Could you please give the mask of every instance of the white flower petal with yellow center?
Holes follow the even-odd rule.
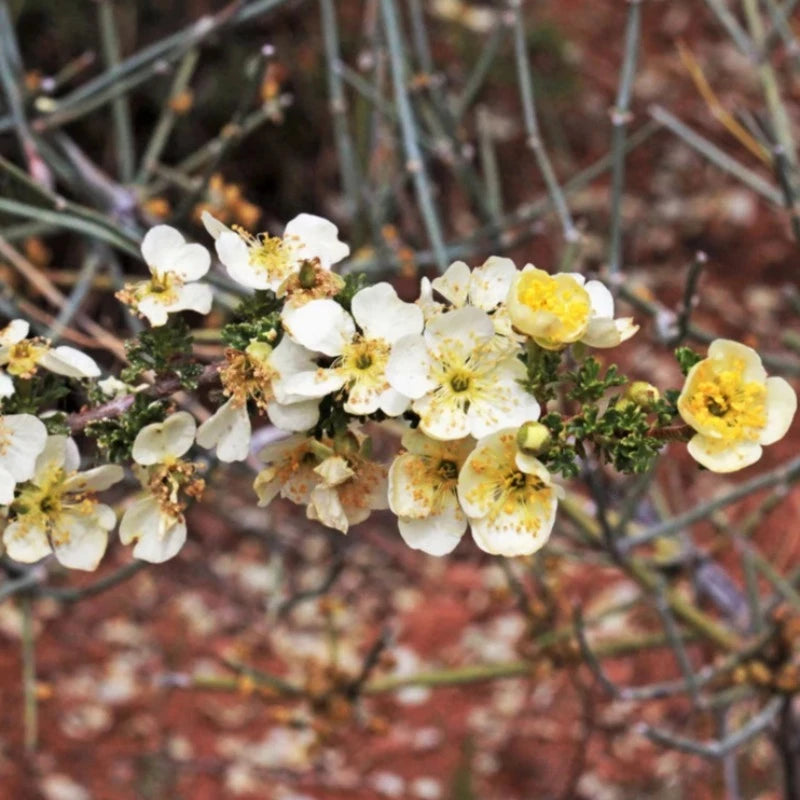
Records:
[[[10,558],[27,563],[35,562],[52,552],[63,565],[73,569],[95,570],[106,548],[108,533],[117,522],[113,509],[95,500],[94,493],[108,488],[123,478],[123,469],[116,465],[106,465],[83,473],[75,472],[79,464],[79,455],[74,442],[63,436],[49,436],[37,459],[32,477],[20,490],[11,507],[13,518],[3,533],[3,540]]]
[[[558,500],[562,493],[561,488],[552,482],[550,473],[537,459],[519,452],[516,442],[517,428],[499,431],[479,441],[462,468],[458,482],[458,495],[461,506],[469,518],[472,535],[478,547],[491,554],[511,557],[531,554],[540,549],[548,540],[554,523]]]
[[[709,345],[708,357],[693,366],[687,376],[677,403],[679,412],[684,421],[697,432],[688,443],[688,449],[693,458],[711,471],[723,473],[741,469],[757,461],[762,453],[762,446],[773,443],[784,436],[790,426],[797,408],[797,394],[783,378],[767,376],[759,356],[753,349],[735,341],[719,339]]]
[[[207,231],[214,237],[218,256],[232,278],[242,285],[254,289],[269,289],[276,292],[287,278],[299,271],[304,261],[318,261],[321,267],[327,270],[349,255],[350,247],[338,239],[338,229],[333,223],[321,217],[308,214],[300,214],[287,224],[282,237],[273,237],[263,233],[255,236],[237,228],[234,232],[205,211],[201,217]]]
[[[404,336],[421,334],[424,322],[422,310],[416,305],[402,301],[390,284],[383,282],[357,292],[352,301],[352,317],[335,301],[327,299],[315,300],[284,313],[284,324],[292,337],[306,347],[337,358],[330,368],[301,371],[286,383],[287,391],[299,396],[322,397],[344,387],[346,393],[344,408],[350,414],[367,415],[380,409],[389,416],[397,416],[408,408],[409,399],[391,386],[386,376],[386,368],[394,343]]]
[[[15,484],[31,479],[34,474],[37,457],[44,451],[47,439],[47,431],[43,423],[35,416],[28,414],[0,415],[0,505],[7,505],[13,501]]]
[[[486,312],[473,306],[466,306],[430,319],[423,336],[408,336],[395,343],[386,370],[389,383],[402,394],[412,398],[412,408],[420,417],[420,429],[429,436],[443,441],[469,437],[480,438],[502,428],[538,419],[540,408],[535,398],[524,390],[520,382],[526,378],[526,369],[517,356],[517,346],[498,347],[492,320]]]
[[[182,411],[172,415],[162,423],[152,423],[142,428],[136,436],[132,449],[133,460],[140,465],[148,466],[160,463],[167,463],[177,460],[190,449],[195,439],[196,425],[194,418],[188,412]]]
[[[143,239],[141,247],[142,255],[151,273],[151,279],[127,286],[120,296],[124,301],[129,303],[154,326],[161,326],[167,322],[169,313],[184,310],[191,310],[205,315],[210,311],[213,299],[210,287],[196,282],[206,274],[210,266],[210,255],[204,246],[194,243],[186,243],[181,233],[168,225],[159,225],[149,230]]]
[[[136,542],[133,552],[135,558],[152,563],[162,563],[174,557],[181,549],[187,538],[187,527],[182,517],[175,517],[164,512],[156,498],[148,495],[137,500],[126,510],[120,523],[120,539],[124,545]]]
[[[421,432],[412,429],[403,434],[402,445],[408,451],[395,458],[389,470],[388,483],[389,508],[398,516],[398,526],[402,537],[409,546],[435,556],[442,556],[453,551],[467,528],[467,519],[460,506],[457,496],[457,484],[458,474],[475,441],[471,439],[443,442],[431,439]]]
[[[219,460],[225,463],[245,460],[249,454],[252,428],[246,405],[238,403],[235,399],[231,398],[197,429],[196,441],[202,447],[208,449],[216,448],[216,455]]]

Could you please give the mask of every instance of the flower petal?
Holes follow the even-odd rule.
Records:
[[[728,362],[735,360],[740,360],[744,363],[743,380],[748,382],[752,381],[762,383],[766,382],[767,374],[759,355],[754,349],[734,340],[722,339],[716,339],[708,347],[708,357],[717,360]]]
[[[68,478],[64,483],[64,491],[72,493],[93,492],[104,491],[124,478],[124,470],[120,465],[107,464],[79,473]]]
[[[505,301],[508,296],[511,284],[517,272],[517,268],[511,259],[494,256],[490,256],[482,265],[473,271],[470,282],[470,300],[472,304],[486,311],[492,310]]]
[[[33,476],[37,458],[44,450],[48,436],[44,424],[36,417],[30,414],[16,414],[0,417],[0,467],[4,468],[18,482],[28,480]]]
[[[614,302],[613,297],[610,291],[602,282],[595,280],[591,280],[585,283],[584,287],[590,298],[592,311],[593,316],[604,318],[613,318],[614,314]]]
[[[18,343],[27,337],[30,331],[30,324],[26,320],[20,319],[13,319],[10,323],[0,330],[0,345],[5,346],[13,345]]]
[[[521,525],[519,515],[503,511],[492,517],[488,516],[477,519],[469,518],[473,539],[480,549],[490,554],[511,557],[529,555],[538,551],[548,541],[555,519],[557,504],[554,498],[546,515],[542,517],[538,526],[528,527]]]
[[[797,409],[797,396],[794,390],[786,380],[780,377],[771,377],[766,379],[766,397],[765,402],[767,414],[767,419],[759,439],[759,444],[766,445],[774,443],[783,437],[790,427]]]
[[[335,224],[324,218],[314,215],[303,213],[291,220],[286,226],[284,232],[284,238],[293,238],[297,239],[293,249],[297,260],[311,260],[318,259],[322,267],[327,269],[347,257],[350,252],[349,246],[338,239],[338,229]]]
[[[314,427],[319,420],[319,400],[313,399],[285,404],[274,402],[268,403],[267,414],[272,424],[284,431],[293,432],[307,431]]]
[[[721,473],[729,473],[746,467],[758,461],[762,454],[762,448],[760,444],[748,441],[742,441],[731,443],[708,437],[697,433],[688,443],[687,448],[693,458],[712,472]]]
[[[188,451],[194,442],[196,427],[195,419],[188,412],[183,411],[175,413],[162,423],[153,423],[142,428],[137,435],[132,448],[132,454],[133,460],[142,465],[150,465],[180,457]]]
[[[400,300],[394,288],[388,282],[381,282],[357,292],[352,299],[352,315],[367,337],[373,339],[377,338],[392,343],[405,336],[421,334],[424,323],[422,309],[415,305]]]
[[[250,451],[251,425],[246,405],[236,405],[232,397],[197,429],[196,441],[202,447],[209,449],[216,448],[216,455],[219,460],[225,463],[245,460],[248,456]]]
[[[8,557],[20,563],[34,563],[49,555],[52,551],[46,530],[17,521],[14,521],[7,525],[3,533],[3,541]]]
[[[464,306],[467,302],[470,289],[470,270],[467,264],[461,260],[452,263],[442,275],[431,281],[431,287],[456,308]]]
[[[57,374],[73,378],[89,378],[98,377],[101,373],[97,364],[91,357],[72,347],[66,346],[60,346],[47,351],[41,358],[39,363],[48,370]]]
[[[438,316],[428,322],[425,332],[425,338],[429,348],[435,353],[442,349],[455,350],[465,353],[471,352],[480,346],[490,341],[494,335],[494,327],[490,317],[485,311],[473,306],[467,306]]]
[[[145,235],[141,244],[141,250],[145,263],[150,267],[151,273],[169,271],[169,261],[175,251],[185,244],[185,239],[179,231],[169,225],[157,225],[149,230]]]
[[[404,337],[394,343],[385,371],[386,378],[393,388],[409,398],[416,399],[433,390],[437,384],[430,376],[432,364],[424,337],[419,335]]]
[[[432,556],[443,556],[453,551],[460,541],[467,528],[467,519],[458,505],[457,500],[453,496],[453,502],[448,504],[440,513],[423,519],[412,519],[400,518],[397,523],[401,535],[406,544],[413,549],[420,550]]]
[[[167,271],[176,275],[182,280],[186,282],[196,281],[202,277],[208,272],[211,261],[209,252],[203,245],[195,243],[185,244],[178,249],[167,267]]]
[[[201,220],[207,232],[216,240],[224,233],[233,233],[230,228],[216,218],[207,211],[203,211],[201,215]]]
[[[322,353],[329,356],[341,355],[346,344],[352,340],[355,334],[355,324],[352,318],[338,302],[326,298],[313,300],[299,307],[286,306],[281,314],[284,327],[294,341],[313,351]]]
[[[92,571],[96,569],[105,552],[108,541],[108,530],[115,526],[116,516],[111,508],[105,505],[99,505],[89,514],[65,512],[59,521],[59,527],[66,532],[65,536],[54,536],[54,552],[59,562],[68,568]]]

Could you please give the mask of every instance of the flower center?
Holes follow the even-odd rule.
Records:
[[[449,481],[457,479],[458,475],[458,464],[454,461],[445,459],[440,462],[437,469],[437,474],[444,480]]]
[[[254,236],[235,226],[234,230],[244,239],[248,246],[249,252],[249,262],[251,266],[266,274],[269,280],[282,281],[295,272],[294,266],[294,260],[290,243],[280,237],[272,237],[264,233]]]
[[[456,371],[450,379],[450,383],[452,390],[458,393],[467,391],[470,387],[471,381],[471,376],[469,372],[465,371]]]
[[[549,332],[550,337],[557,341],[564,336],[570,336],[587,324],[591,311],[591,301],[584,287],[571,278],[564,276],[557,279],[539,271],[530,271],[521,276],[517,292],[518,300],[532,310],[549,312],[556,317],[557,321]]]
[[[26,339],[11,346],[9,354],[9,362],[6,368],[8,373],[17,377],[29,378],[35,373],[39,361],[48,349],[47,345],[35,339]]]
[[[350,382],[367,383],[377,388],[384,388],[388,385],[385,378],[385,369],[390,353],[390,347],[383,339],[372,339],[358,338],[344,346],[342,355],[339,360],[337,368]]]
[[[745,361],[736,359],[722,369],[710,359],[700,363],[694,377],[694,391],[684,402],[685,407],[704,430],[725,441],[757,440],[760,432],[766,423],[766,388],[762,383],[744,380]]]

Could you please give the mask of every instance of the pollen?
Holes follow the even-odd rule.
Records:
[[[295,261],[292,251],[292,243],[289,239],[278,237],[273,237],[263,233],[255,237],[238,226],[233,226],[233,230],[245,241],[248,246],[250,265],[264,273],[272,281],[283,281],[295,272]]]
[[[762,383],[744,380],[745,362],[740,359],[734,359],[722,368],[711,359],[700,363],[692,379],[692,392],[681,401],[681,409],[693,416],[702,432],[724,441],[757,441],[760,433],[766,423],[766,388]]]
[[[517,294],[519,301],[533,311],[544,311],[552,314],[558,319],[549,332],[549,336],[557,342],[573,335],[576,331],[580,331],[588,322],[591,312],[591,301],[584,287],[571,278],[563,277],[559,280],[541,271],[537,270],[524,273],[520,278]]]
[[[49,349],[48,343],[41,339],[25,339],[11,346],[9,354],[9,360],[6,370],[9,374],[25,379],[30,378],[35,374],[39,361]]]

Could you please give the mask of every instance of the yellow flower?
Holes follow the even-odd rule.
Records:
[[[737,470],[753,464],[761,457],[762,445],[771,444],[784,436],[790,426],[797,407],[797,398],[793,389],[782,377],[767,377],[759,356],[753,349],[731,340],[717,339],[709,346],[708,357],[695,365],[688,374],[678,401],[678,409],[682,419],[698,433],[689,441],[688,449],[693,458],[711,471],[723,473]]]
[[[594,280],[586,282],[583,276],[576,273],[560,273],[551,275],[528,264],[514,279],[511,285],[507,302],[509,316],[514,327],[532,338],[541,347],[555,351],[580,340],[593,347],[606,348],[616,346],[632,336],[639,329],[630,318],[614,319],[614,303],[610,292],[601,282]]]

